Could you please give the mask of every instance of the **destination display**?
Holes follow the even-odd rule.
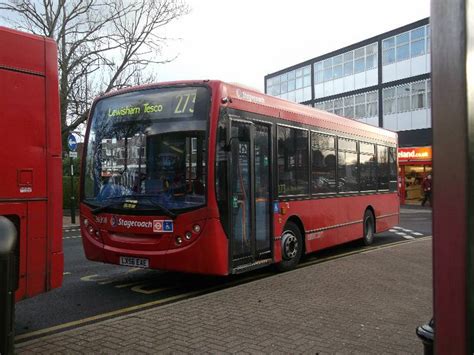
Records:
[[[107,118],[111,119],[124,118],[147,119],[158,119],[178,117],[194,117],[196,99],[198,95],[198,88],[187,88],[185,89],[163,89],[149,90],[129,93],[106,99],[102,103],[101,111],[105,111]]]

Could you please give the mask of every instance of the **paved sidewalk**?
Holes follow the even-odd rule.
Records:
[[[398,353],[422,354],[423,348],[415,333],[415,328],[432,317],[431,239],[421,239],[346,257],[303,268],[183,301],[96,323],[24,343],[17,344],[17,354],[40,353],[231,353],[237,352],[256,353],[361,353],[365,354]]]

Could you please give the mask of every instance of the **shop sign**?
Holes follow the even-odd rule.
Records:
[[[402,148],[398,148],[398,158],[399,162],[425,161],[432,161],[432,149],[430,145],[426,147],[418,147]]]

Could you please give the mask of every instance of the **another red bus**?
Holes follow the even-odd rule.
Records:
[[[304,254],[357,239],[372,244],[374,233],[386,230],[399,222],[399,198],[397,190],[397,137],[396,133],[259,93],[250,89],[218,81],[184,81],[130,88],[105,95],[94,102],[88,125],[82,173],[81,210],[81,230],[87,259],[128,266],[221,275],[243,272],[275,263],[282,270],[292,269]]]
[[[62,228],[62,167],[57,64],[57,48],[53,40],[0,27],[0,106],[2,112],[0,116],[0,159],[1,173],[0,196],[0,216],[6,216],[17,230],[16,254],[18,259],[19,282],[15,296],[17,300],[33,296],[61,285],[63,276]]]

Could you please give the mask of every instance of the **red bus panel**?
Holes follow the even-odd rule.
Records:
[[[0,27],[0,47],[9,49],[0,53],[0,103],[3,113],[0,119],[1,144],[0,155],[0,163],[2,167],[2,183],[0,187],[0,215],[6,216],[13,221],[18,231],[19,239],[18,249],[19,263],[19,288],[16,293],[17,300],[36,295],[61,285],[63,274],[62,231],[62,178],[61,141],[57,70],[57,51],[55,43],[51,40]]]

